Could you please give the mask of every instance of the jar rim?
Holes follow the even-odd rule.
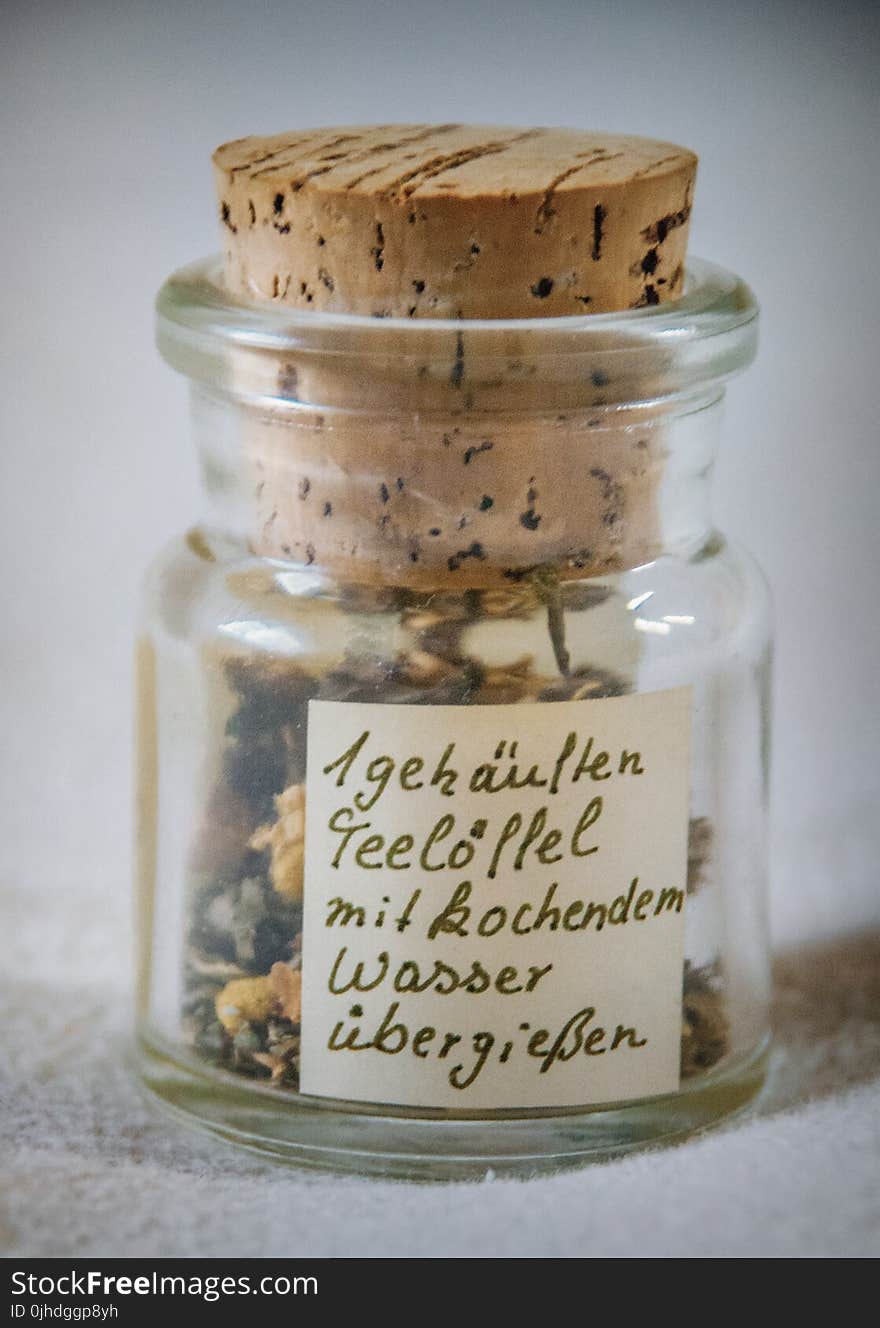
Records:
[[[157,342],[161,355],[174,368],[205,385],[243,397],[284,398],[271,389],[264,367],[255,377],[246,364],[292,357],[340,370],[406,375],[426,364],[455,376],[457,359],[466,345],[469,380],[477,384],[488,382],[512,362],[545,385],[577,375],[594,384],[596,404],[656,400],[698,391],[744,369],[755,356],[759,307],[749,286],[735,274],[699,258],[688,259],[683,295],[668,302],[620,311],[548,318],[480,319],[385,318],[274,305],[233,294],[225,287],[222,258],[216,254],[180,268],[167,279],[157,296]],[[613,392],[604,390],[613,379]]]

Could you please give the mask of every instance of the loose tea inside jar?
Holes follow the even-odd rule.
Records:
[[[764,919],[764,830],[769,614],[760,572],[712,528],[707,492],[724,380],[753,356],[757,308],[739,279],[685,256],[696,158],[670,143],[559,130],[442,125],[340,128],[236,141],[214,154],[225,257],[175,274],[159,296],[160,349],[192,381],[193,417],[209,506],[203,522],[162,556],[149,579],[140,654],[141,1045],[144,1075],[154,1094],[220,1134],[304,1163],[399,1174],[448,1176],[548,1166],[684,1133],[743,1105],[761,1084],[766,1047],[767,949]]]

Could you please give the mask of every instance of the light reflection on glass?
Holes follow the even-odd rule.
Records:
[[[223,623],[218,629],[221,634],[247,644],[260,651],[270,652],[286,656],[297,656],[302,648],[302,642],[299,637],[294,637],[289,626],[277,627],[249,620]]]
[[[634,624],[635,628],[640,631],[647,633],[659,635],[669,635],[672,629],[669,623],[641,618],[637,617]]]

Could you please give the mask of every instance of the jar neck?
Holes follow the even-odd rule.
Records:
[[[663,553],[699,548],[709,527],[707,486],[723,384],[751,360],[756,346],[757,307],[749,288],[731,273],[692,259],[680,299],[608,315],[510,320],[375,318],[307,312],[246,301],[229,294],[216,261],[198,263],[168,279],[159,296],[158,342],[166,359],[192,381],[195,424],[209,504],[208,520],[263,556],[320,568],[339,579],[433,589],[507,584],[545,567],[566,578],[608,575],[651,561]]]
[[[322,408],[293,399],[260,403],[192,385],[192,416],[206,499],[205,522],[261,556],[311,566],[339,580],[450,589],[509,584],[546,568],[562,579],[614,574],[669,553],[689,557],[704,544],[711,528],[710,483],[724,391],[716,382],[698,395],[634,406],[593,404],[558,410],[478,410],[461,403],[453,409],[420,412],[372,404],[369,410]]]

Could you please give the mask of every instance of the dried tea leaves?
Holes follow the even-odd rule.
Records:
[[[392,589],[348,586],[340,589],[339,609],[349,620],[364,620],[366,638],[393,642],[389,651],[350,648],[343,657],[319,670],[291,658],[245,653],[225,655],[221,669],[232,699],[218,774],[193,851],[183,1023],[193,1050],[223,1067],[295,1091],[299,1077],[307,707],[311,699],[426,705],[535,703],[620,696],[632,689],[626,678],[590,664],[571,665],[566,636],[567,618],[604,602],[612,592],[603,583],[561,583],[543,571],[501,589],[431,594]],[[718,963],[697,968],[686,962],[684,973],[681,1070],[683,1079],[705,1072],[728,1054],[729,1033]],[[473,632],[499,621],[530,622],[548,634],[555,673],[541,672],[532,654],[520,654],[505,662],[487,662],[474,647]],[[712,848],[712,827],[707,817],[695,817],[689,826],[687,888],[692,895],[706,883]],[[377,621],[383,626],[377,638],[368,628]]]

